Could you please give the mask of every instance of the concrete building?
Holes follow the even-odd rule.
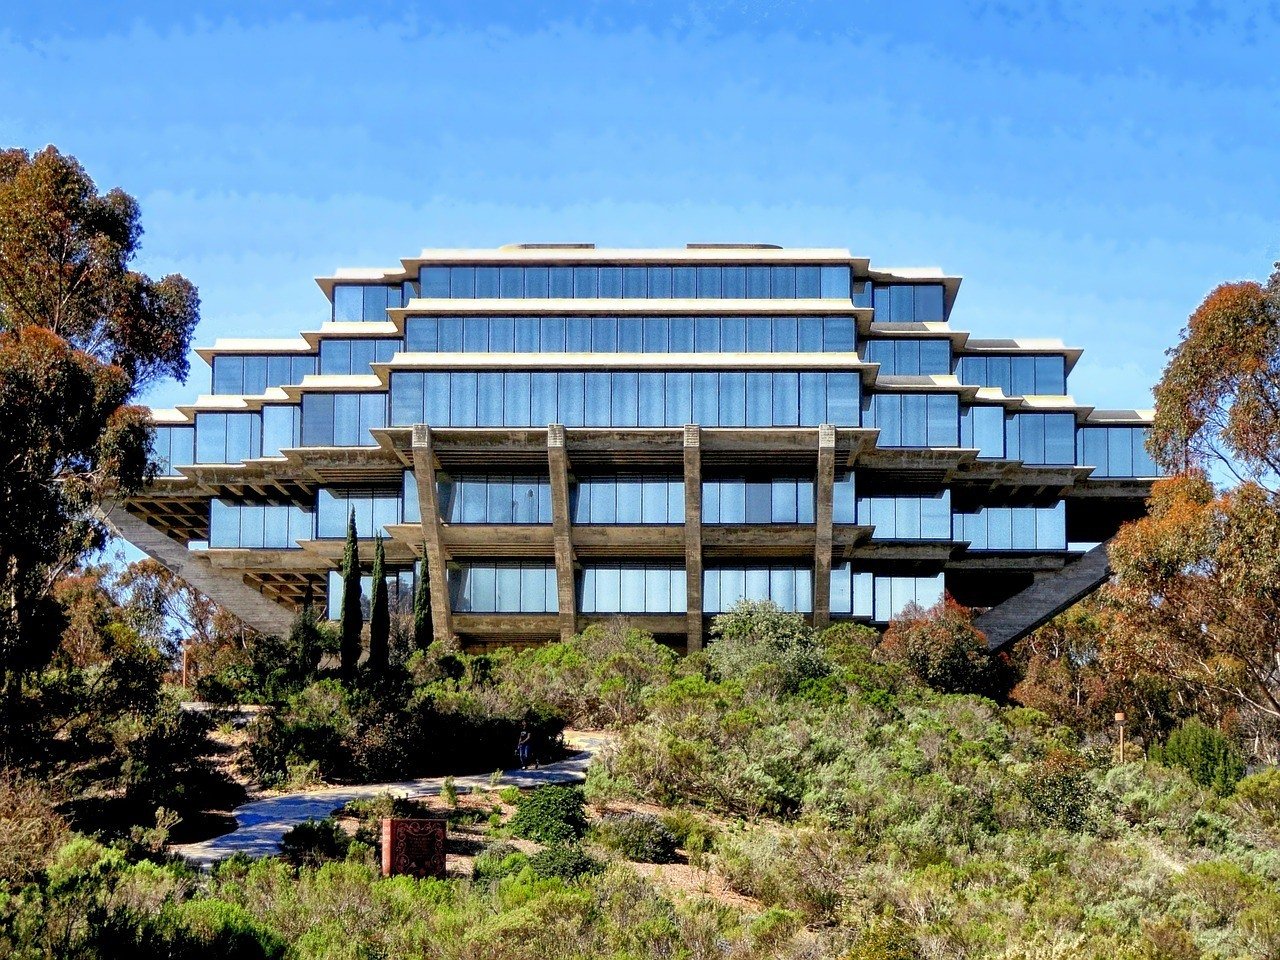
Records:
[[[163,474],[144,493],[112,508],[109,519],[124,536],[261,630],[282,630],[308,594],[338,609],[338,570],[349,511],[354,511],[361,538],[386,537],[393,596],[409,597],[420,570],[430,579],[435,635],[473,646],[546,640],[570,634],[592,620],[624,615],[678,646],[700,647],[710,617],[743,597],[768,598],[821,624],[846,617],[883,624],[909,603],[932,604],[947,590],[961,603],[985,608],[994,646],[1012,639],[1093,587],[1107,574],[1104,554],[1086,552],[1139,512],[1156,470],[1143,448],[1150,412],[1098,410],[1072,399],[1066,381],[1081,352],[1054,340],[976,340],[947,322],[961,280],[934,269],[884,269],[842,250],[718,243],[663,250],[596,249],[591,244],[520,244],[492,250],[426,250],[387,269],[351,269],[317,279],[327,301],[313,328],[285,340],[235,339],[198,351],[212,366],[212,391],[175,410],[153,410]]]

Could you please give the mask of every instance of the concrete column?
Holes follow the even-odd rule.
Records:
[[[549,424],[547,431],[547,446],[551,493],[553,536],[558,594],[558,616],[561,639],[566,640],[576,632],[576,602],[568,486],[568,462],[565,429],[562,424]]]
[[[689,653],[703,648],[702,630],[703,611],[702,604],[703,573],[701,525],[701,486],[702,478],[700,448],[700,427],[695,424],[685,425],[683,454],[685,510],[685,558],[687,581],[687,648]]]
[[[418,492],[426,563],[431,597],[433,634],[436,640],[445,643],[453,643],[455,638],[452,627],[445,552],[442,543],[442,527],[438,502],[435,460],[431,430],[427,424],[416,424],[413,429],[412,448],[414,469]]]
[[[830,620],[830,582],[833,542],[833,493],[836,431],[834,425],[822,424],[819,428],[817,469],[815,489],[816,498],[815,515],[816,532],[814,562],[813,621],[815,627],[822,628],[828,625]]]

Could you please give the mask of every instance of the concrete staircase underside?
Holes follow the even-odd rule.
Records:
[[[200,553],[189,551],[185,544],[166,535],[117,504],[100,512],[100,517],[115,533],[158,562],[190,585],[258,631],[269,634],[284,635],[288,633],[294,616],[290,610],[263,595],[245,583],[239,575],[215,570]]]
[[[1110,575],[1107,541],[1088,551],[1058,572],[1042,577],[1017,594],[976,618],[975,625],[987,636],[988,650],[995,651],[1027,635],[1105,583]]]

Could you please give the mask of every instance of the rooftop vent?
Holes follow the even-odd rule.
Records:
[[[595,249],[595,243],[519,243],[503,245],[500,249],[507,250],[513,249],[532,250],[552,250]]]
[[[701,249],[706,250],[731,249],[759,249],[780,250],[784,248],[780,245],[765,243],[686,243],[686,249],[693,250]]]

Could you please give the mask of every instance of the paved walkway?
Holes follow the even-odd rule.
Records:
[[[437,796],[445,777],[433,777],[398,782],[344,787],[331,787],[263,798],[238,807],[233,812],[238,825],[232,832],[203,842],[174,846],[170,848],[203,868],[238,852],[256,857],[279,853],[281,837],[291,828],[309,819],[322,820],[351,800],[369,798],[388,792],[400,797]],[[585,780],[587,768],[593,756],[607,740],[606,734],[565,733],[568,747],[581,751],[565,760],[531,769],[505,771],[500,781],[493,786],[488,775],[455,776],[456,787],[472,791],[494,790],[509,786],[528,788],[548,784],[580,783]]]

